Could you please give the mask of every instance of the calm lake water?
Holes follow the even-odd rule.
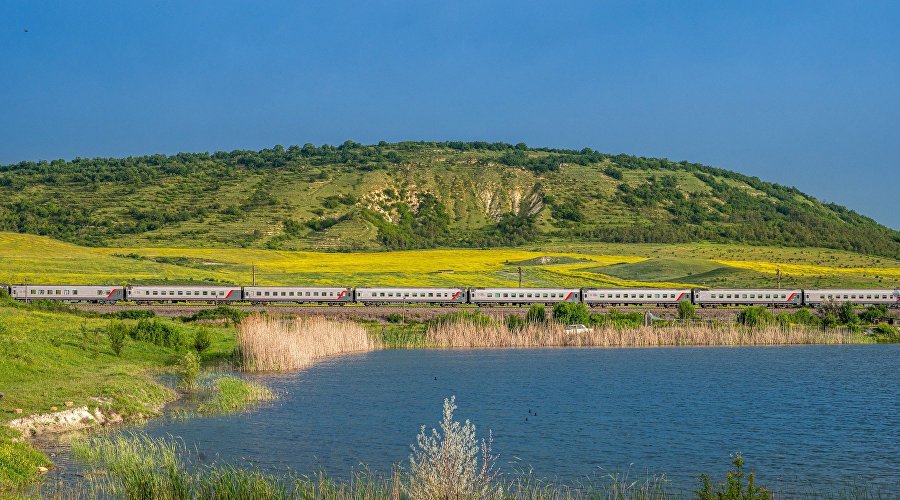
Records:
[[[878,482],[886,492],[900,492],[900,345],[710,348],[478,350],[396,350],[341,357],[296,374],[257,377],[283,394],[279,401],[239,415],[177,421],[157,421],[146,426],[150,435],[177,435],[208,458],[255,465],[272,472],[289,468],[304,473],[324,470],[335,477],[345,477],[362,463],[377,471],[388,472],[392,464],[406,461],[420,425],[437,426],[444,397],[457,396],[457,419],[472,419],[480,433],[493,429],[494,450],[506,472],[531,467],[538,476],[572,483],[618,471],[634,477],[664,471],[675,489],[691,489],[701,471],[721,476],[729,465],[728,453],[740,451],[763,483],[785,493],[836,488],[853,481]]]

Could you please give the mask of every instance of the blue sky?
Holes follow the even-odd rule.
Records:
[[[797,187],[824,200],[841,203],[894,228],[900,228],[900,2],[701,1],[685,2],[581,2],[397,1],[387,2],[86,1],[5,0],[0,5],[0,163],[45,159],[262,148],[274,145],[411,140],[495,140],[539,146],[583,148],[701,162]]]

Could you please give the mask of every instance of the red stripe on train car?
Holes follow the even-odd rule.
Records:
[[[678,297],[677,296],[676,302],[679,302],[685,294],[683,291]]]
[[[225,295],[225,299],[228,299],[230,296],[234,291],[235,290],[230,290],[226,296]]]
[[[459,295],[460,295],[461,291],[457,291],[452,297],[452,300],[456,300]]]
[[[113,289],[110,293],[106,298],[108,299],[119,289]]]
[[[568,301],[572,295],[573,293],[574,292],[569,292],[567,296],[565,297],[564,301]]]
[[[339,300],[344,296],[346,291],[344,290],[343,289],[335,300]]]
[[[787,302],[789,302],[793,299],[792,298],[797,294],[793,293],[792,294],[791,293],[787,299]]]

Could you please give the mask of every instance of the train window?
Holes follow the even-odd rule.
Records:
[[[545,298],[549,296],[549,294],[547,293],[543,293],[543,297],[545,297]]]
[[[97,295],[102,295],[102,290],[98,290],[97,293]]]
[[[508,297],[508,293],[503,293],[503,297],[506,298]]]
[[[72,290],[71,294],[73,295],[77,295],[78,293],[78,291],[76,290]]]
[[[265,293],[264,291],[264,296],[268,296],[266,297],[270,296],[270,292],[266,291]]]
[[[203,292],[202,290],[202,295],[205,296],[206,296],[208,295],[208,291],[204,290]]]
[[[727,298],[730,298],[728,299],[732,298],[731,294],[727,294]]]
[[[428,297],[430,298],[434,296],[433,292],[428,292]],[[493,295],[489,293],[488,292],[487,296],[490,297]]]
[[[292,291],[290,291],[289,294],[289,296],[293,297],[294,296],[294,292]]]
[[[151,293],[155,296],[158,295],[158,291],[155,290]]]
[[[31,290],[31,294],[36,294],[36,290]]]

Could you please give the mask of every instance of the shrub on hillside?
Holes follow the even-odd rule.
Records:
[[[133,340],[146,342],[165,347],[179,347],[183,344],[181,331],[171,324],[155,318],[153,319],[142,319],[138,323],[129,333]]]
[[[196,352],[188,350],[179,359],[178,368],[182,379],[181,384],[183,388],[190,390],[195,389],[200,370],[200,358]]]
[[[560,302],[553,306],[553,317],[555,321],[565,324],[584,324],[586,325],[590,323],[590,314],[586,305],[582,303]]]
[[[201,355],[205,351],[211,346],[211,338],[209,330],[206,328],[199,328],[195,333],[193,346],[197,353]]]
[[[496,320],[490,316],[477,311],[458,311],[437,316],[427,322],[427,327],[437,327],[442,325],[465,322],[482,327],[494,324]]]
[[[506,315],[505,321],[507,328],[511,330],[520,330],[527,325],[527,321],[521,317],[517,315]]]
[[[683,300],[678,303],[678,318],[683,321],[695,319],[696,315],[695,306],[688,300]]]
[[[809,309],[803,308],[793,312],[783,312],[778,314],[775,319],[782,326],[798,325],[813,326],[818,326],[823,323],[819,318],[811,313]]]
[[[838,313],[838,320],[843,324],[850,325],[858,323],[859,319],[854,308],[853,304],[849,302],[844,302],[840,307]]]
[[[749,327],[761,327],[771,325],[775,319],[771,312],[769,312],[764,306],[750,306],[743,309],[737,316],[737,322]]]
[[[625,328],[635,328],[644,325],[644,317],[642,313],[636,311],[625,313],[620,313],[614,310],[607,314],[597,313],[590,314],[588,325],[592,326]]]
[[[105,313],[100,316],[104,318],[138,320],[155,317],[155,312],[151,310],[135,309],[131,309],[129,310],[120,311],[113,313]]]
[[[867,323],[873,323],[877,318],[884,317],[888,315],[888,311],[886,305],[873,305],[867,307],[863,312],[859,314],[859,318],[862,322]]]
[[[191,316],[182,318],[183,322],[192,322],[202,320],[207,320],[226,319],[236,324],[241,322],[248,314],[247,312],[231,307],[222,305],[212,308],[200,310]]]
[[[541,304],[534,304],[530,306],[528,311],[526,315],[526,321],[530,323],[541,323],[546,322],[547,318],[545,305]]]
[[[884,323],[880,323],[874,327],[872,335],[876,342],[881,343],[900,343],[900,330],[890,325]]]
[[[111,348],[116,356],[120,356],[125,344],[126,338],[128,335],[128,327],[120,321],[113,321],[108,324],[106,328],[106,334],[109,339]]]

